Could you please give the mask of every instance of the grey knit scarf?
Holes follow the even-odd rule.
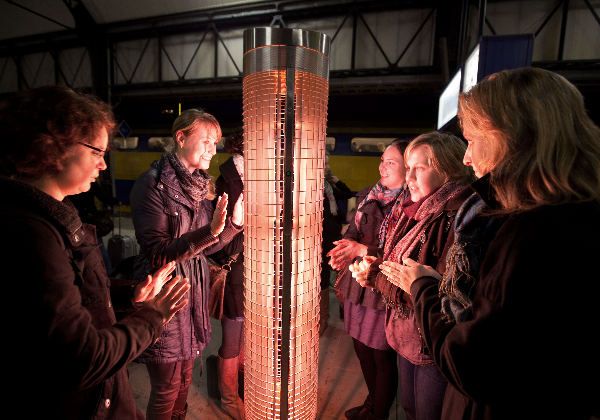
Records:
[[[199,202],[205,198],[207,194],[210,181],[210,177],[205,171],[197,169],[192,173],[183,165],[175,153],[168,153],[166,156],[169,162],[174,169],[181,186],[190,199],[195,202]]]

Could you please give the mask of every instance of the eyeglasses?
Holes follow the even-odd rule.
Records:
[[[93,153],[96,155],[103,158],[106,152],[106,150],[101,149],[86,143],[82,142],[76,142],[79,144],[90,149],[91,149],[97,153]]]

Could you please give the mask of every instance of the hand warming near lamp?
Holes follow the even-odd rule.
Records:
[[[433,277],[441,280],[441,275],[430,266],[420,264],[410,258],[403,258],[403,264],[392,261],[383,261],[379,266],[380,271],[385,275],[392,284],[399,287],[406,293],[410,294],[410,288],[413,282],[417,279],[424,276]]]

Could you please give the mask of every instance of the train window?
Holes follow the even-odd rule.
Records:
[[[385,149],[395,138],[374,138],[358,137],[354,137],[351,141],[351,151],[358,153],[383,153]]]
[[[139,137],[115,137],[112,141],[112,145],[117,148],[120,149],[136,149],[138,145],[138,143]]]
[[[326,150],[329,152],[333,152],[335,149],[335,137],[326,137]]]
[[[171,142],[172,141],[172,137],[150,137],[148,140],[148,149],[150,150],[161,151],[165,151],[167,147]]]
[[[219,152],[224,152],[224,144],[226,137],[224,136],[223,135],[217,144],[216,147],[216,151]]]

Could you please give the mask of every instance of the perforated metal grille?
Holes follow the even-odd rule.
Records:
[[[329,75],[329,58],[323,54],[315,50],[304,47],[296,47],[280,45],[271,45],[269,46],[256,48],[247,52],[244,59],[244,74],[249,75],[257,72],[293,68],[299,71],[311,73],[327,80]]]
[[[245,404],[247,419],[281,419],[282,337],[284,274],[284,239],[291,236],[291,298],[291,318],[289,336],[289,369],[287,419],[315,419],[317,406],[318,366],[319,341],[318,336],[323,190],[328,84],[327,79],[302,71],[294,71],[294,83],[288,83],[285,70],[269,70],[247,75],[243,80],[244,98],[245,167],[244,174],[245,214],[244,254],[245,274]],[[286,185],[291,185],[292,209],[291,225],[284,225],[284,199]],[[286,116],[293,115],[294,125],[292,138],[286,138]],[[283,171],[287,157],[292,164],[288,174]],[[290,85],[295,88],[292,96],[287,90]],[[286,176],[292,177],[292,182],[285,184]],[[294,155],[286,156],[286,149]],[[286,102],[293,97],[293,103]]]

